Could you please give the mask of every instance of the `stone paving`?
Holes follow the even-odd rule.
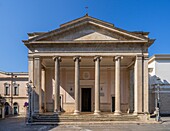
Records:
[[[164,117],[162,118],[163,122],[162,124],[150,124],[134,123],[130,123],[130,121],[128,125],[128,123],[96,123],[94,124],[90,123],[74,124],[74,125],[69,123],[62,125],[26,125],[25,120],[25,118],[21,117],[9,117],[11,118],[7,118],[4,120],[0,119],[0,131],[49,131],[47,130],[54,131],[114,131],[112,130],[117,131],[170,131],[170,117]]]

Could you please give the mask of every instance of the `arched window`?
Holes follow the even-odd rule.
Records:
[[[14,109],[13,107],[14,111],[14,115],[17,115],[19,112],[19,106],[17,102],[16,101],[13,105]]]

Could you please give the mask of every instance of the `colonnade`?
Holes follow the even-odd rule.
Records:
[[[136,56],[134,67],[134,114],[142,113],[143,112],[148,112],[148,100],[148,74],[147,59],[142,56]],[[41,63],[41,59],[38,55],[33,57],[35,58],[29,59],[29,79],[32,79],[35,88],[34,91],[35,92],[34,96],[32,100],[32,109],[34,113],[38,113],[42,112],[42,98],[41,100],[42,95],[41,91],[44,86],[45,86],[45,82],[41,82],[41,80],[45,81],[45,73],[40,70],[42,70]],[[121,69],[121,62],[122,56],[115,56],[113,60],[115,63],[115,110],[114,114],[116,115],[120,115],[121,113],[121,89],[120,85],[121,81],[120,75]],[[95,56],[94,58],[95,66],[95,101],[94,114],[96,115],[100,114],[100,63],[103,57],[99,56]],[[53,59],[55,63],[55,87],[54,112],[59,113],[60,111],[60,67],[61,57],[57,56],[56,55]],[[75,107],[74,114],[77,115],[80,113],[80,67],[81,57],[77,56],[76,55],[73,59],[75,63]]]

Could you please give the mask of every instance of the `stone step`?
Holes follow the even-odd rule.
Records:
[[[33,122],[81,122],[96,121],[137,121],[140,119],[136,116],[130,115],[119,116],[107,115],[101,115],[97,116],[93,115],[81,115],[77,116],[71,115],[38,115],[33,117]]]

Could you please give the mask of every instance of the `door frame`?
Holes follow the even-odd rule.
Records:
[[[93,94],[94,90],[93,92],[93,86],[89,85],[90,86],[86,85],[82,85],[84,86],[80,86],[80,110],[82,113],[82,88],[90,88],[91,90],[91,111],[89,112],[93,112],[94,108],[93,107],[93,96],[94,98]]]

